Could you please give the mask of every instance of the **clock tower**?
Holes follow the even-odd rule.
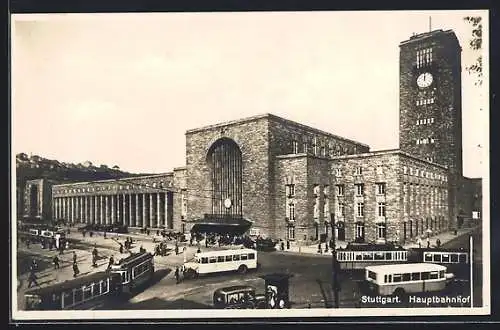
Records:
[[[439,164],[447,166],[449,170],[448,183],[448,205],[450,213],[451,226],[455,226],[458,213],[458,202],[463,174],[462,168],[461,75],[461,48],[455,33],[451,30],[436,30],[434,31],[415,35],[400,43],[400,91],[399,146],[401,150],[417,157]]]

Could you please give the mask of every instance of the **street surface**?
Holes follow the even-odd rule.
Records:
[[[155,266],[156,272],[150,285],[127,301],[105,306],[105,309],[202,309],[212,308],[212,296],[215,289],[235,285],[250,285],[256,288],[257,293],[264,293],[264,280],[258,276],[278,272],[290,273],[294,276],[290,280],[290,299],[292,308],[331,308],[333,300],[332,295],[332,255],[322,255],[291,253],[278,251],[272,252],[258,252],[259,268],[244,275],[233,273],[216,274],[203,276],[197,279],[183,281],[177,285],[173,273],[176,266],[181,266],[185,258],[182,253],[176,256],[173,250],[174,242],[167,242],[170,252],[168,256],[155,256]],[[51,261],[56,252],[41,249],[40,245],[31,245],[29,249],[23,244],[18,245],[18,274],[20,274],[18,284],[18,308],[23,309],[22,293],[26,290],[26,280],[29,264],[34,257],[39,265],[38,281],[41,286],[72,278],[71,264],[73,250],[77,253],[81,276],[96,271],[91,265],[91,251],[96,245],[100,256],[98,270],[104,270],[111,255],[117,260],[126,256],[117,252],[119,244],[114,240],[119,239],[122,243],[126,236],[131,236],[137,241],[132,249],[135,253],[141,245],[148,251],[153,252],[155,243],[145,235],[116,236],[110,233],[105,240],[102,236],[84,237],[74,230],[70,236],[75,242],[64,255],[59,257],[62,261],[60,270],[54,270]],[[361,295],[357,282],[363,279],[363,273],[346,272],[339,274],[340,287],[339,308],[366,307],[427,307],[401,304],[360,303]],[[480,228],[473,232],[474,240],[474,306],[480,306],[482,299],[481,267],[482,263],[481,238]],[[469,234],[444,244],[443,247],[454,248],[461,247],[468,248]],[[190,258],[197,248],[193,246],[186,246],[186,259]],[[207,251],[202,245],[202,251]],[[461,295],[468,295],[466,291]]]

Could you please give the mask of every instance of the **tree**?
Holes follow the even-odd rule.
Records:
[[[481,51],[482,47],[482,17],[477,17],[468,16],[464,17],[464,21],[472,25],[472,39],[470,39],[469,44],[470,48],[475,51]],[[483,78],[482,65],[482,56],[480,53],[479,55],[474,63],[470,66],[466,66],[466,70],[471,74],[476,74],[477,78],[476,85],[482,85]]]

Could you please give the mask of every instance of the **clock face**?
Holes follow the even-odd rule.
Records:
[[[224,205],[226,208],[230,208],[232,206],[232,202],[230,198],[226,198],[224,201]]]
[[[417,85],[422,88],[424,88],[428,87],[432,84],[433,80],[433,77],[431,73],[427,72],[420,74],[417,79]]]

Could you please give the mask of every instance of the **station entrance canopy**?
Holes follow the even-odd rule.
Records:
[[[252,222],[240,216],[228,215],[205,214],[204,218],[191,222],[193,225],[190,232],[197,233],[206,233],[231,234],[242,234],[246,232],[251,226]]]

